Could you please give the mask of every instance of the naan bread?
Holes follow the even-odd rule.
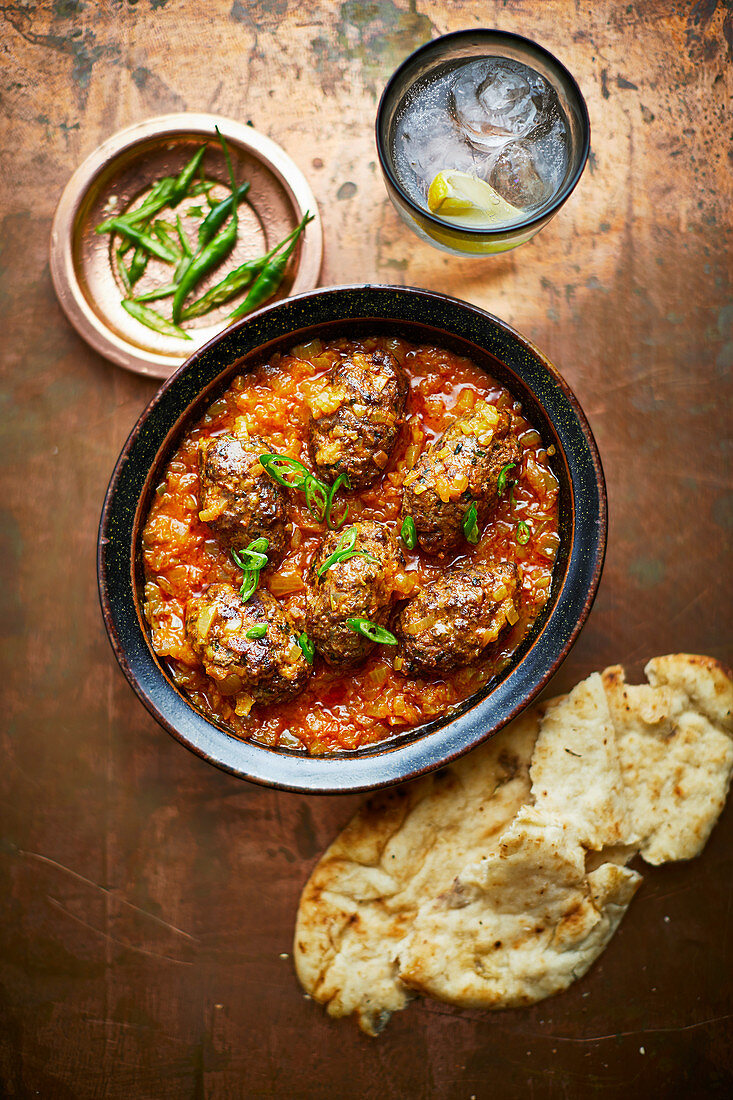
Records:
[[[297,974],[305,990],[334,1016],[355,1013],[363,1030],[374,1035],[385,1025],[391,1012],[403,1007],[412,996],[398,978],[394,958],[396,945],[404,938],[421,904],[447,888],[463,867],[495,851],[501,834],[530,795],[529,764],[538,728],[538,716],[532,711],[518,719],[487,744],[443,770],[407,786],[382,793],[367,802],[323,856],[302,893],[297,919],[294,952]]]
[[[496,852],[477,863],[467,866],[447,892],[421,908],[409,934],[398,948],[399,979],[414,990],[465,1007],[510,1007],[532,1003],[566,988],[582,975],[607,945],[642,878],[638,873],[613,863],[605,863],[586,875],[585,850],[571,821],[554,819],[539,808],[524,806],[505,833]]]
[[[636,841],[628,816],[627,799],[618,756],[614,726],[606,699],[602,678],[597,672],[574,688],[569,695],[548,705],[544,714],[531,765],[532,793],[535,805],[551,815],[570,819],[575,823],[581,844],[598,852],[605,847],[619,845],[632,846]]]
[[[715,659],[699,655],[677,654],[652,658],[644,669],[650,684],[656,687],[666,686],[680,690],[686,695],[696,710],[708,717],[711,722],[733,735],[733,681],[728,671]]]
[[[336,1016],[355,1013],[363,1030],[375,1035],[418,992],[457,1004],[497,1008],[530,1003],[561,990],[583,974],[608,943],[641,879],[624,865],[639,850],[649,863],[690,858],[700,852],[725,802],[733,764],[733,684],[726,670],[709,658],[672,654],[647,664],[648,685],[628,686],[619,666],[591,676],[568,695],[529,711],[482,747],[435,775],[370,800],[320,859],[301,897],[295,937],[295,966],[304,989]]]
[[[651,683],[644,685],[627,685],[621,666],[607,668],[601,676],[613,721],[632,828],[638,835],[640,853],[650,865],[696,857],[702,850],[725,803],[733,767],[733,740],[729,734],[733,704],[733,685],[722,666],[711,659],[688,655],[671,655],[650,661],[645,670]]]

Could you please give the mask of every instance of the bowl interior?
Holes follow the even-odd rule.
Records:
[[[600,575],[605,545],[605,493],[600,463],[590,430],[568,386],[538,351],[506,325],[482,311],[444,296],[401,288],[355,287],[314,292],[269,308],[203,347],[158,393],[131,434],[111,481],[100,528],[100,588],[105,618],[115,652],[134,689],[154,716],[183,743],[215,764],[255,781],[301,790],[330,791],[372,788],[409,778],[447,762],[496,731],[540,691],[568,651],[590,609]],[[472,359],[516,395],[547,446],[554,445],[553,469],[560,482],[560,543],[549,601],[508,664],[490,683],[447,715],[378,745],[319,758],[288,749],[270,749],[241,741],[193,707],[177,688],[152,650],[142,610],[144,577],[140,536],[155,488],[180,440],[236,375],[252,369],[275,353],[317,336],[324,340],[370,334],[399,335],[412,342],[439,345]]]

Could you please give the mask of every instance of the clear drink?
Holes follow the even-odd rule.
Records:
[[[481,60],[459,62],[454,68],[435,73],[410,88],[398,113],[394,129],[392,155],[399,179],[413,200],[451,224],[500,229],[524,220],[528,213],[539,211],[557,194],[568,167],[568,127],[556,92],[538,72],[513,59],[489,57]]]
[[[564,67],[542,47],[516,35],[495,31],[462,31],[429,42],[404,62],[387,85],[377,114],[377,146],[388,192],[401,217],[423,238],[456,254],[484,254],[505,251],[527,240],[553,216],[576,185],[588,156],[590,135],[587,110],[578,86]]]

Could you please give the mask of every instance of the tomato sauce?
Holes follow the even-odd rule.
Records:
[[[539,433],[523,416],[520,403],[503,387],[467,359],[438,347],[416,346],[398,338],[375,337],[356,341],[308,342],[237,378],[183,441],[166,468],[144,527],[145,609],[155,651],[166,662],[172,677],[201,711],[224,724],[235,736],[273,747],[290,747],[321,754],[377,743],[441,716],[487,683],[508,661],[548,598],[558,545],[558,484]],[[466,544],[452,560],[441,562],[401,543],[406,563],[406,596],[410,589],[426,585],[452,564],[517,561],[522,573],[521,589],[516,605],[519,618],[476,665],[434,678],[407,677],[393,667],[394,653],[384,644],[358,669],[343,672],[329,668],[316,656],[313,674],[302,694],[280,705],[255,705],[246,717],[235,713],[233,699],[222,696],[200,666],[187,640],[184,623],[187,601],[223,579],[239,587],[242,574],[199,517],[197,450],[200,439],[244,428],[267,439],[273,451],[291,456],[313,469],[308,452],[309,402],[316,397],[340,350],[389,350],[403,366],[410,381],[406,420],[383,477],[373,487],[348,495],[349,521],[372,519],[399,530],[403,480],[423,449],[480,398],[511,410],[523,457],[476,547]],[[261,580],[292,616],[299,631],[305,628],[305,575],[326,529],[308,512],[302,493],[289,493],[290,548],[277,571],[264,573]]]

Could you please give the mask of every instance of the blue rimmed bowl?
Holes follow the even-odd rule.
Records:
[[[117,660],[144,706],[170,734],[203,759],[247,780],[283,789],[314,793],[335,793],[371,789],[411,779],[444,765],[494,735],[542,690],[570,651],[592,607],[602,571],[607,536],[607,503],[602,467],[593,435],[577,399],[559,372],[540,351],[503,321],[458,299],[418,289],[372,285],[325,288],[268,306],[205,344],[161,387],[131,432],[113,472],[101,516],[98,550],[98,579],[103,616]],[[270,749],[235,737],[222,725],[204,715],[180,692],[153,650],[143,611],[142,530],[156,485],[179,442],[235,377],[272,355],[316,337],[326,340],[370,334],[400,335],[414,343],[431,343],[466,356],[506,386],[522,403],[525,414],[555,451],[551,463],[560,484],[560,542],[549,600],[505,669],[448,715],[382,743],[351,751],[317,758],[291,749]]]

